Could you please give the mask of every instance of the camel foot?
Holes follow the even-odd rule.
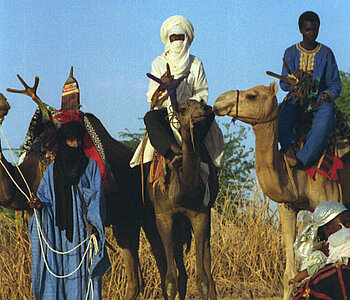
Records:
[[[175,299],[176,294],[177,290],[176,289],[176,285],[172,284],[174,283],[171,283],[171,282],[167,284],[166,292],[169,300],[174,299]]]

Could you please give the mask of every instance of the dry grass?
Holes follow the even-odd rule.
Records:
[[[226,199],[225,204],[218,208],[212,210],[212,226],[211,243],[213,276],[216,283],[219,298],[229,299],[246,298],[266,298],[271,299],[282,294],[282,275],[284,267],[284,256],[282,244],[281,229],[275,212],[270,206],[270,202],[263,197],[261,191],[257,189],[250,200],[243,200],[239,195],[234,199],[222,194],[218,196]],[[16,221],[2,213],[0,217],[0,299],[32,299],[30,283],[30,245],[26,226],[17,226]],[[142,231],[141,236],[140,257],[145,286],[140,299],[157,299],[161,298],[160,280],[153,256],[150,253],[150,247]],[[112,266],[107,272],[103,280],[103,299],[122,299],[125,292],[126,282],[125,269],[122,263],[120,251],[116,253],[109,252]],[[189,276],[187,299],[199,299],[195,286],[195,256],[193,246],[186,258],[186,266]],[[116,244],[110,229],[107,229],[107,239],[117,248]],[[238,210],[234,213],[231,205],[232,201],[238,201]]]

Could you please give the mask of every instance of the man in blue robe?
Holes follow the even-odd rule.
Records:
[[[299,18],[299,28],[303,38],[301,42],[286,49],[284,59],[291,72],[296,78],[300,77],[301,71],[307,72],[312,71],[314,80],[319,80],[319,84],[317,100],[321,104],[312,109],[313,120],[312,127],[308,135],[308,140],[300,151],[295,155],[292,149],[295,142],[293,134],[293,127],[300,112],[300,104],[298,98],[287,100],[280,114],[278,138],[282,148],[290,165],[295,166],[298,162],[301,167],[307,167],[313,164],[321,155],[324,149],[330,133],[335,127],[335,111],[333,103],[335,99],[339,96],[342,87],[336,60],[330,48],[316,41],[318,34],[320,23],[318,15],[310,10],[302,14]],[[291,91],[291,85],[283,81],[279,82],[283,91]],[[283,64],[282,72],[282,76],[287,76],[287,70]]]
[[[89,299],[101,299],[102,277],[110,264],[105,245],[105,238],[104,221],[106,216],[104,195],[102,191],[100,171],[97,162],[85,156],[83,148],[83,140],[85,133],[85,127],[78,121],[72,121],[61,126],[57,133],[58,146],[55,161],[47,169],[42,179],[37,192],[37,197],[33,197],[29,203],[32,208],[37,208],[30,222],[29,226],[32,249],[32,288],[35,299],[61,300],[70,299],[80,300]],[[49,247],[62,252],[67,252],[81,243],[83,244],[67,254],[55,253]],[[88,237],[92,235],[96,236],[95,243]],[[90,233],[87,226],[93,229]]]

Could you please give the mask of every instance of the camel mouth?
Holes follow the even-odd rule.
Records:
[[[213,110],[214,114],[218,116],[224,116],[228,115],[228,114],[231,110],[232,109],[226,106],[220,107],[218,105],[214,105]]]
[[[205,120],[206,116],[206,114],[202,113],[204,114],[192,115],[191,118],[192,120],[198,122],[204,120]]]

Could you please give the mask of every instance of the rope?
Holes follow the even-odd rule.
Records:
[[[98,249],[97,240],[95,235],[93,234],[89,236],[83,241],[79,244],[70,250],[64,252],[53,249],[49,244],[45,238],[44,234],[42,232],[36,209],[34,209],[34,212],[37,225],[37,229],[41,250],[44,262],[46,267],[50,274],[57,278],[66,278],[72,275],[77,272],[80,268],[90,248],[89,265],[88,270],[90,270],[90,266],[92,261],[93,251],[94,247],[96,255],[99,250]],[[43,239],[46,245],[51,251],[55,253],[64,255],[69,253],[73,251],[82,245],[89,240],[87,248],[85,251],[81,261],[75,270],[65,275],[58,275],[53,272],[48,265],[44,252],[42,240]],[[1,130],[11,154],[13,161],[25,184],[27,188],[30,195],[34,195],[33,194],[24,176],[15,160],[12,150],[9,144],[6,136],[0,123]],[[29,202],[31,200],[28,196],[21,188],[15,180],[1,159],[0,158],[0,163],[14,184]],[[92,300],[94,299],[93,286],[93,282],[91,278],[89,278],[88,288],[86,295],[86,300],[87,300],[89,295],[90,287],[91,285]],[[93,248],[91,244],[93,244]]]
[[[298,198],[298,194],[294,179],[292,174],[291,169],[287,160],[285,156],[286,155],[283,155],[287,170],[288,175],[291,183],[292,185],[293,191],[297,201]]]
[[[30,188],[24,176],[15,160],[13,152],[10,146],[7,138],[4,132],[1,123],[0,126],[2,133],[4,137],[9,150],[10,150],[11,155],[14,163],[24,182],[27,188],[30,195],[32,195],[31,189]]]

